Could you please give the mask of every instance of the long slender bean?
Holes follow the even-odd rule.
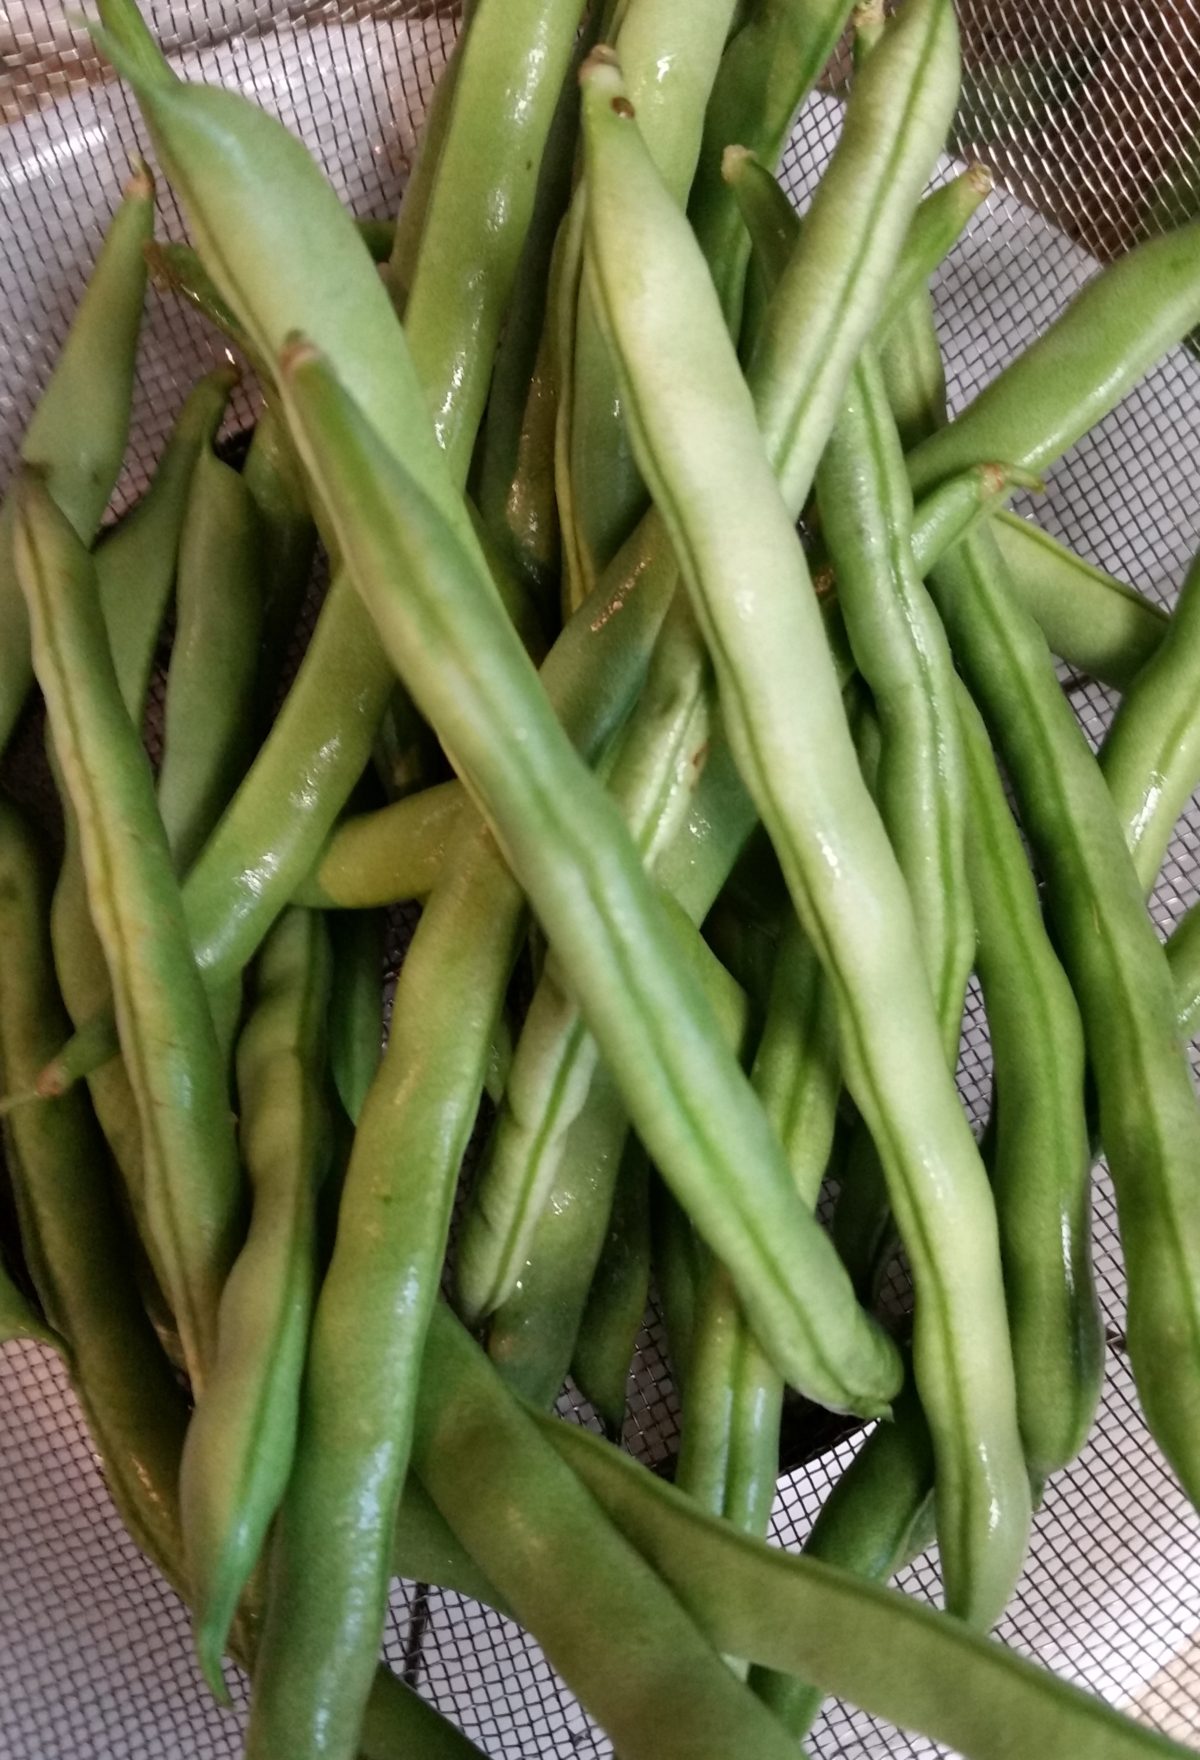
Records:
[[[377,912],[360,911],[344,917],[332,917],[329,928],[335,954],[329,1024],[330,1064],[335,1086],[347,1117],[356,1123],[380,1062],[384,1037],[382,997],[384,938],[383,921]]]
[[[143,307],[146,273],[141,247],[152,231],[154,188],[149,168],[139,165],[123,194],[62,349],[21,444],[20,458],[44,471],[52,494],[83,542],[92,544],[121,467],[129,425],[135,355]],[[0,748],[6,747],[33,679],[26,607],[16,575],[12,552],[14,511],[8,495],[0,508]]]
[[[77,816],[91,912],[109,966],[122,1045],[141,1123],[145,1171],[145,1206],[193,1381],[199,1388],[214,1351],[217,1303],[236,1244],[240,1204],[240,1179],[223,1075],[206,996],[191,956],[186,927],[144,752],[120,697],[89,556],[39,478],[26,468],[19,485],[14,553],[30,613],[35,668],[47,705],[56,754]]]
[[[314,1292],[316,1192],[328,1165],[330,1138],[324,1055],[331,976],[331,950],[320,917],[293,909],[280,918],[257,959],[250,1013],[236,1049],[240,1147],[253,1192],[249,1231],[221,1294],[216,1358],[189,1427],[182,1461],[180,1493],[187,1567],[199,1659],[212,1691],[222,1697],[221,1662],[235,1610],[258,1558],[290,1473],[296,1438],[299,1391]]]
[[[1178,1024],[1181,1034],[1188,1039],[1194,1037],[1200,1020],[1200,910],[1193,906],[1177,926],[1165,946],[1175,988]]]
[[[609,1228],[595,1269],[571,1358],[571,1374],[584,1397],[594,1406],[610,1435],[619,1438],[625,1414],[627,1384],[636,1344],[645,1317],[650,1279],[649,1166],[642,1146],[631,1136],[626,1143],[610,1213]]]
[[[813,1680],[824,1690],[904,1728],[920,1732],[975,1760],[1001,1760],[1038,1749],[1096,1760],[1134,1760],[1154,1756],[1184,1760],[1187,1750],[972,1630],[908,1597],[862,1581],[824,1564],[738,1535],[632,1460],[575,1426],[538,1417],[537,1429],[575,1469],[612,1519],[665,1578],[721,1651]]]
[[[302,474],[276,402],[269,398],[260,411],[242,472],[242,481],[256,508],[261,536],[262,598],[262,630],[259,675],[259,720],[265,723],[274,708],[274,700],[292,643],[298,635],[297,623],[311,577],[316,535]]]
[[[196,462],[180,544],[176,586],[176,625],[166,683],[163,730],[164,747],[158,782],[159,809],[177,873],[185,874],[241,781],[253,750],[260,639],[263,616],[261,565],[265,538],[254,497],[240,475],[205,448]]]
[[[1002,558],[982,531],[959,547],[931,576],[934,594],[957,657],[1013,781],[1025,828],[1047,886],[1046,903],[1060,955],[1077,997],[1099,1102],[1100,1128],[1117,1194],[1129,1287],[1128,1336],[1132,1366],[1150,1427],[1190,1496],[1200,1498],[1200,1412],[1190,1371],[1200,1337],[1200,1203],[1192,1171],[1200,1158],[1200,1115],[1178,1034],[1171,979],[1108,790],[1056,678],[1044,639],[1007,585]]]
[[[660,189],[629,118],[614,68],[593,56],[584,100],[592,266],[629,395],[628,412],[645,472],[670,527],[713,654],[725,720],[737,759],[777,849],[798,914],[836,988],[843,1068],[884,1160],[918,1286],[916,1362],[939,1462],[939,1519],[947,1600],[954,1611],[990,1624],[1007,1598],[1024,1550],[1030,1504],[1017,1427],[994,1211],[987,1182],[948,1070],[928,989],[912,976],[921,966],[911,905],[884,830],[861,780],[802,554],[788,518],[787,493],[800,494],[842,388],[823,359],[808,368],[820,390],[796,397],[782,441],[785,495],[780,497],[758,443],[753,408],[736,368],[699,255]],[[888,28],[894,54],[914,54],[927,165],[953,102],[957,50],[951,13],[910,0]],[[836,361],[845,360],[846,335],[859,346],[873,320],[872,280],[857,263],[859,277],[829,276],[859,326],[813,326]],[[875,226],[880,266],[898,249],[907,215],[889,210],[887,228]],[[769,352],[765,409],[781,409],[777,386],[791,366]],[[871,95],[889,48],[888,33],[858,81]],[[798,253],[820,238],[813,205]],[[914,187],[919,165],[912,131],[904,135]],[[794,293],[795,257],[772,305]],[[895,120],[874,121],[890,140]],[[961,1219],[947,1223],[948,1201]]]

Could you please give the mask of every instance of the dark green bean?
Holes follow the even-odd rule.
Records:
[[[329,926],[334,955],[329,1027],[330,1061],[334,1083],[347,1117],[356,1124],[366,1097],[379,1065],[384,1037],[382,997],[384,925],[381,915],[372,911],[356,911],[344,916],[333,916]]]
[[[597,1411],[610,1434],[619,1436],[623,1425],[627,1384],[636,1344],[645,1316],[649,1292],[650,1264],[649,1169],[644,1150],[632,1136],[626,1144],[613,1201],[608,1232],[595,1269],[571,1359],[571,1371],[577,1386]]]
[[[152,230],[154,190],[151,173],[143,163],[126,186],[50,380],[43,391],[20,448],[20,458],[44,472],[52,495],[85,545],[93,542],[120,470],[129,426],[136,347],[140,328],[146,279],[142,247]],[[0,512],[0,748],[6,747],[33,679],[26,608],[12,557],[14,511],[10,495],[5,497]]]
[[[983,531],[964,544],[931,575],[934,594],[968,685],[979,704],[1014,785],[1025,829],[1046,885],[1046,905],[1060,955],[1077,997],[1099,1103],[1100,1128],[1117,1194],[1129,1289],[1129,1354],[1148,1423],[1190,1496],[1200,1499],[1200,1388],[1194,1370],[1200,1342],[1200,1201],[1193,1170],[1200,1161],[1200,1115],[1179,1038],[1171,979],[1107,788],[1056,677],[1044,638],[1016,600],[994,545]]]
[[[1175,987],[1179,1028],[1185,1038],[1194,1038],[1200,1018],[1200,910],[1193,906],[1177,926],[1167,942],[1167,954]]]
[[[316,536],[302,474],[283,419],[270,398],[259,413],[241,479],[257,510],[262,574],[262,651],[259,672],[259,721],[265,725],[274,710],[274,699],[292,647],[299,633],[298,621],[311,578]]]
[[[126,1064],[137,1101],[144,1150],[146,1211],[194,1383],[199,1388],[214,1351],[217,1301],[236,1245],[240,1204],[240,1180],[224,1078],[207,1000],[193,960],[146,756],[119,694],[90,558],[40,479],[26,468],[18,488],[15,548],[19,577],[29,606],[35,668],[46,701],[57,758],[77,817],[91,913],[109,966]]]
[[[185,875],[242,779],[253,751],[260,637],[263,614],[261,563],[265,538],[254,499],[242,477],[205,448],[196,462],[180,544],[176,584],[176,624],[166,683],[163,729],[164,748],[158,781],[158,806],[177,872]]]

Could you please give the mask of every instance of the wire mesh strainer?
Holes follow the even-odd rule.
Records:
[[[959,0],[968,68],[954,151],[991,164],[1002,183],[938,278],[936,298],[953,404],[961,403],[1056,312],[1097,262],[1200,206],[1200,9],[1194,0]],[[0,1700],[0,1755],[6,1760],[132,1760],[139,1756],[226,1757],[240,1752],[240,1717],[214,1707],[197,1680],[184,1611],[122,1533],[58,1361],[35,1346],[8,1346],[0,1352],[0,1643],[6,1690]],[[1111,1191],[1101,1178],[1096,1203],[1097,1268],[1111,1344],[1104,1408],[1084,1456],[1047,1491],[1025,1575],[1000,1634],[1013,1645],[1185,1741],[1200,1738],[1200,1523],[1168,1475],[1142,1424],[1122,1346],[1123,1292]],[[63,334],[140,130],[128,100],[58,5],[19,1],[0,12],[0,326],[0,475],[7,476],[21,433]],[[236,85],[276,112],[308,143],[356,214],[392,213],[430,90],[456,30],[452,7],[429,3],[273,3],[269,0],[154,0],[148,18],[181,74]],[[1200,537],[1200,366],[1180,349],[1057,469],[1036,517],[1089,558],[1168,602]],[[499,1616],[450,1593],[397,1584],[386,1643],[389,1661],[493,1756],[603,1755],[610,1749],[525,1635]],[[142,491],[184,384],[213,360],[214,342],[183,307],[152,297],[143,344],[133,436],[117,508]],[[674,1451],[678,1408],[653,1311],[647,1319],[630,1392],[627,1446],[656,1462]],[[799,1545],[828,1486],[862,1439],[851,1435],[796,1465],[820,1441],[801,1428],[778,1492],[772,1527],[778,1542]],[[927,1755],[940,1751],[832,1704],[810,1740],[815,1755]],[[787,182],[802,203],[831,151],[839,120],[837,65],[828,92],[810,101],[786,157]],[[1194,809],[1176,837],[1153,906],[1168,927],[1189,903],[1200,867],[1200,812]],[[989,1056],[979,997],[972,991],[959,1082],[977,1125],[988,1104]],[[1089,736],[1097,741],[1113,710],[1109,692],[1087,684],[1073,698]],[[35,792],[36,727],[20,742],[3,780],[20,795]],[[914,1595],[936,1596],[936,1565],[919,1559],[900,1581]],[[180,219],[164,191],[160,227],[179,235]],[[570,1387],[562,1410],[589,1419]],[[229,419],[240,427],[252,413],[244,397]],[[398,959],[405,927],[398,921],[391,956]]]

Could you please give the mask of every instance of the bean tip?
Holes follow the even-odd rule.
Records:
[[[132,174],[124,186],[122,193],[124,199],[153,201],[155,192],[155,180],[152,170],[141,155],[136,154],[131,158]]]
[[[742,168],[749,162],[755,161],[756,156],[752,149],[736,143],[730,143],[723,151],[721,163],[721,172],[723,180],[728,184],[735,183]]]
[[[317,346],[300,332],[292,332],[286,338],[277,358],[278,370],[281,376],[291,377],[299,370],[316,362],[320,358]]]
[[[619,88],[621,73],[619,60],[615,50],[606,44],[597,44],[589,53],[580,66],[579,79],[581,86],[604,86],[608,88]]]
[[[994,179],[990,170],[985,166],[979,163],[974,163],[967,168],[965,179],[970,189],[979,196],[983,198],[990,194],[994,187]]]

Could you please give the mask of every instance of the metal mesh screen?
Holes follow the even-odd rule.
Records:
[[[959,0],[968,68],[954,152],[991,164],[1002,182],[937,280],[936,299],[953,403],[960,404],[1053,315],[1101,260],[1165,222],[1200,209],[1200,13],[1194,0]],[[121,1531],[60,1365],[36,1346],[0,1350],[0,1646],[6,1690],[0,1700],[0,1756],[10,1760],[140,1760],[141,1755],[226,1758],[240,1752],[242,1712],[217,1709],[198,1682],[184,1610]],[[1122,1347],[1123,1292],[1112,1195],[1101,1175],[1096,1200],[1096,1253],[1110,1339],[1108,1383],[1097,1429],[1079,1462],[1051,1485],[1036,1524],[1028,1568],[1000,1632],[1006,1641],[1184,1741],[1200,1737],[1200,1525],[1146,1436]],[[31,406],[63,335],[140,131],[128,100],[57,5],[21,0],[0,13],[0,475],[6,475]],[[154,0],[148,16],[181,74],[234,84],[280,115],[308,143],[356,214],[392,213],[433,81],[455,32],[448,5]],[[1200,365],[1180,349],[1056,470],[1035,517],[1081,552],[1168,603],[1200,538]],[[498,1615],[450,1594],[398,1583],[386,1642],[389,1661],[495,1757],[606,1755],[610,1749],[525,1635]],[[117,507],[139,494],[185,385],[217,355],[213,339],[181,306],[152,294],[142,350],[133,440]],[[674,1449],[678,1411],[655,1314],[649,1314],[631,1387],[626,1445],[656,1461]],[[862,1439],[852,1436],[781,1478],[772,1526],[780,1544],[799,1545],[830,1482]],[[831,1704],[810,1740],[816,1756],[929,1755],[941,1750]],[[837,137],[839,102],[823,93],[808,105],[786,159],[788,187],[802,204]],[[1168,927],[1190,902],[1200,864],[1200,812],[1194,810],[1176,838],[1153,907]],[[972,993],[959,1082],[977,1125],[987,1111],[989,1064],[985,1023]],[[1088,684],[1073,696],[1087,733],[1096,740],[1113,710],[1109,693]],[[900,1580],[911,1594],[936,1597],[935,1564],[919,1559]],[[179,218],[162,192],[160,229],[179,235]],[[561,1408],[586,1422],[589,1415],[568,1387]],[[229,421],[242,426],[251,412],[244,395]]]

